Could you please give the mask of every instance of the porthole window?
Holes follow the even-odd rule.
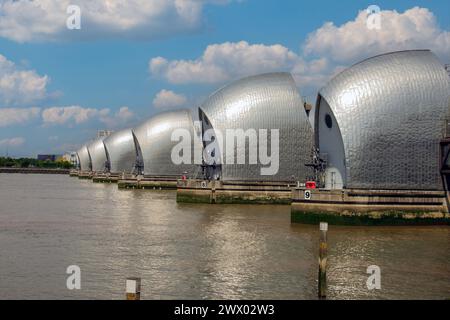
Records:
[[[325,117],[325,123],[327,127],[331,129],[333,124],[331,116],[328,114],[326,114]]]

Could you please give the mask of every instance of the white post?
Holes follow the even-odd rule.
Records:
[[[141,282],[141,278],[131,277],[126,279],[126,299],[129,300],[140,300]]]

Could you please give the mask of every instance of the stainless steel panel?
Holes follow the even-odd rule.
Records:
[[[103,142],[105,146],[110,167],[110,173],[132,173],[135,166],[136,156],[136,152],[132,129],[125,129],[114,133],[107,137]]]
[[[219,90],[213,94],[201,105],[200,110],[208,119],[214,130],[219,130],[225,136],[226,129],[256,129],[279,130],[279,172],[274,175],[261,175],[261,168],[267,166],[259,164],[226,164],[226,150],[219,150],[222,161],[222,180],[280,181],[304,181],[313,175],[312,171],[304,165],[311,162],[313,143],[313,131],[309,122],[301,97],[298,92],[295,82],[289,73],[269,73],[241,79]],[[236,144],[234,154],[238,152]],[[226,136],[224,138],[224,147],[226,144]],[[248,148],[246,152],[248,160]]]
[[[86,145],[85,145],[77,151],[77,153],[79,161],[80,170],[83,171],[87,172],[92,170],[91,163],[91,159]]]
[[[104,172],[106,168],[105,167],[106,162],[107,160],[105,147],[103,142],[104,138],[103,136],[102,138],[98,138],[87,146],[91,158],[92,170],[94,172]]]
[[[347,69],[331,80],[319,93],[331,107],[341,132],[344,144],[347,188],[406,189],[428,189],[441,190],[442,186],[439,170],[439,142],[445,129],[445,118],[449,116],[450,81],[443,66],[432,52],[426,50],[417,50],[390,53],[370,58]]]
[[[192,158],[191,164],[174,164],[171,158],[172,148],[179,143],[171,141],[172,132],[177,129],[184,129],[188,130],[194,142],[194,127],[191,112],[187,109],[171,111],[158,114],[154,116],[133,130],[142,153],[144,168],[144,175],[155,176],[180,176],[186,173],[191,177],[195,175],[200,167],[194,164],[194,146],[201,147],[193,142],[191,145],[191,154]]]

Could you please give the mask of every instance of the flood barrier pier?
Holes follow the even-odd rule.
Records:
[[[330,224],[353,225],[446,225],[450,224],[450,216],[446,201],[447,193],[443,191],[401,190],[372,190],[354,189],[332,190],[296,188],[292,190],[291,222],[298,223],[316,224],[324,220]]]

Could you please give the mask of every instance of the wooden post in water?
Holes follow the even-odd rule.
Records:
[[[126,299],[129,300],[140,300],[141,282],[141,278],[131,277],[126,279]]]
[[[327,283],[326,279],[327,257],[327,239],[328,223],[324,222],[320,222],[320,237],[319,258],[319,262],[318,285],[318,295],[319,299],[326,299]]]

